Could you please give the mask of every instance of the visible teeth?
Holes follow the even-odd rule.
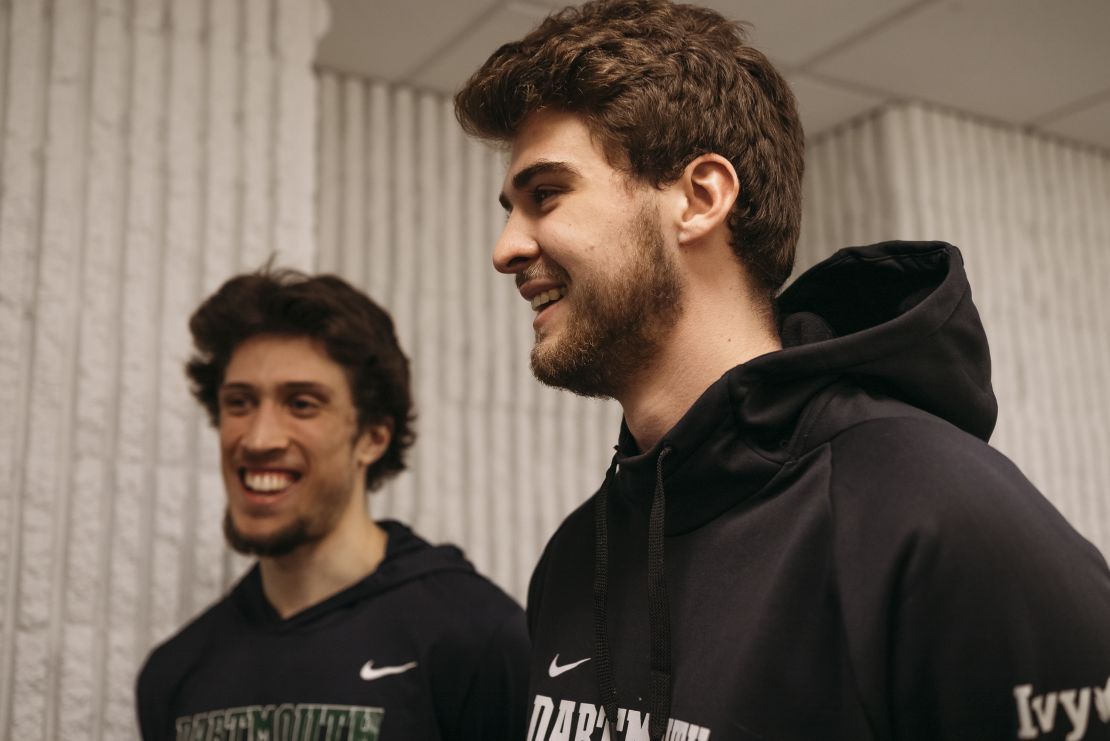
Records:
[[[259,492],[272,492],[282,490],[294,482],[294,478],[291,474],[283,472],[256,472],[246,471],[243,476],[244,483],[248,489]]]
[[[547,304],[558,300],[566,295],[566,287],[559,287],[538,294],[531,299],[531,306],[534,311],[540,310]]]

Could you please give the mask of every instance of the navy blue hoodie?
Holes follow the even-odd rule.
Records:
[[[236,586],[232,592],[151,654],[138,679],[137,701],[142,735],[146,741],[173,739],[180,741],[305,741],[518,740],[523,730],[528,648],[523,612],[510,598],[476,572],[455,546],[431,546],[398,522],[379,522],[389,536],[385,559],[373,573],[351,587],[283,621],[264,596],[257,564]]]
[[[641,451],[624,427],[613,466],[597,496],[568,517],[547,545],[530,585],[528,615],[533,646],[528,741],[587,741],[612,738],[708,741],[851,739],[952,739],[1110,739],[1110,573],[1101,554],[1075,531],[1009,460],[986,444],[996,417],[987,343],[956,248],[943,243],[893,243],[843,250],[799,278],[778,300],[783,349],[734,368],[713,384],[651,451]]]

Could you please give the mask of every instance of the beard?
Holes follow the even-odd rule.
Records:
[[[264,536],[248,536],[238,529],[229,510],[225,510],[223,529],[226,541],[231,548],[242,555],[252,555],[262,557],[278,557],[288,555],[301,546],[316,542],[323,537],[323,533],[313,533],[307,519],[302,517],[295,520],[279,530]]]
[[[682,282],[674,259],[666,249],[657,213],[644,206],[630,221],[620,249],[631,257],[617,278],[587,276],[575,281],[572,292],[563,301],[570,299],[561,338],[538,338],[531,352],[531,367],[536,378],[546,385],[565,389],[586,397],[608,398],[617,395],[633,376],[643,370],[658,352],[665,338],[681,316]],[[555,265],[553,277],[570,286],[569,275]]]
[[[261,557],[279,557],[287,555],[304,546],[314,544],[324,539],[337,527],[350,503],[355,481],[349,477],[340,474],[315,481],[313,490],[309,496],[310,504],[309,508],[271,532],[256,534],[245,532],[237,526],[230,507],[225,509],[223,528],[225,539],[231,548],[242,555],[253,555]]]

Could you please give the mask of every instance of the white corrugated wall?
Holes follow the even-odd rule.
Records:
[[[320,138],[318,208],[319,270],[340,274],[367,292],[394,316],[401,344],[412,362],[418,433],[408,471],[370,498],[375,518],[394,517],[410,523],[428,540],[460,543],[476,566],[523,603],[530,574],[543,544],[564,516],[598,487],[609,461],[620,420],[619,406],[542,387],[532,376],[527,362],[532,341],[531,310],[517,293],[511,278],[493,272],[490,250],[506,219],[497,199],[505,164],[502,155],[462,135],[447,97],[321,71],[320,76]]]
[[[186,389],[182,368],[189,346],[185,320],[201,297],[243,266],[256,266],[276,249],[284,262],[310,267],[314,258],[313,214],[315,78],[310,68],[324,5],[304,0],[101,0],[63,4],[46,0],[11,0],[0,3],[0,411],[0,739],[134,739],[132,687],[138,664],[153,642],[164,638],[220,592],[238,565],[227,557],[220,532],[224,491],[214,471],[214,440]]]
[[[836,247],[892,239],[939,239],[959,245],[991,346],[993,381],[1001,412],[991,444],[1010,456],[1082,534],[1110,554],[1110,395],[1105,377],[1110,370],[1110,305],[1106,287],[1110,277],[1110,154],[915,104],[906,104],[879,112],[809,142],[802,239],[799,249],[799,271],[827,255]]]

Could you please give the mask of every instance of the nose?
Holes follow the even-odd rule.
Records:
[[[280,413],[275,404],[264,401],[258,405],[250,419],[248,428],[242,439],[242,444],[245,452],[253,454],[264,454],[270,452],[283,450],[288,444],[288,435],[283,423]]]
[[[519,273],[538,258],[540,252],[538,243],[531,233],[526,219],[517,210],[511,213],[494,247],[493,256],[493,265],[497,271],[507,274]]]

